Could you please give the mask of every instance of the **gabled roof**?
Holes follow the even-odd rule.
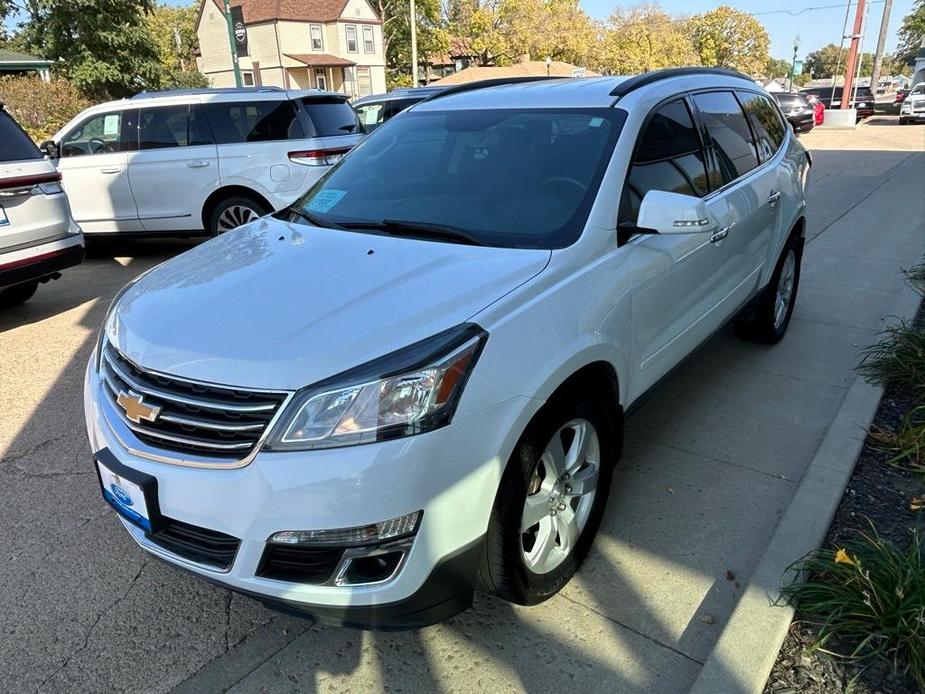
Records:
[[[340,18],[347,4],[347,0],[232,0],[230,4],[234,6],[241,5],[245,24],[252,24],[266,21],[281,20],[295,21],[332,22]],[[223,13],[224,11],[222,0],[211,0]]]
[[[3,49],[0,49],[0,63],[9,63],[44,64],[51,65],[54,61],[47,60],[34,56],[15,52]]]

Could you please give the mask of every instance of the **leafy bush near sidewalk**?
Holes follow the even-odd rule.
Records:
[[[925,689],[925,549],[922,536],[914,530],[908,548],[901,549],[873,532],[861,535],[861,539],[836,550],[820,548],[792,567],[809,578],[804,582],[795,582],[782,592],[782,597],[792,604],[798,604],[802,620],[816,627],[817,637],[813,647],[829,652],[825,647],[832,642],[857,644],[851,651],[840,655],[863,664],[878,658],[888,660],[897,670],[910,673],[920,688]]]
[[[6,76],[0,78],[0,101],[4,101],[5,107],[37,143],[47,140],[62,126],[81,111],[89,106],[90,102],[67,80],[56,78],[47,83],[36,77]]]

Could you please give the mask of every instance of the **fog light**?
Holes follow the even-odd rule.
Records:
[[[342,529],[318,530],[280,531],[269,537],[269,543],[290,545],[303,544],[320,544],[359,545],[373,544],[413,534],[417,531],[423,511],[416,511],[409,514],[370,525]]]

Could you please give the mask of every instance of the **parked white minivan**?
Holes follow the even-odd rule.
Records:
[[[747,76],[713,68],[654,71],[634,78],[550,79],[460,85],[411,107],[376,130],[292,206],[192,249],[136,279],[113,301],[85,375],[86,423],[102,493],[140,547],[165,561],[269,603],[348,623],[377,626],[420,626],[452,616],[471,603],[475,583],[517,604],[536,604],[557,593],[577,570],[597,532],[622,444],[624,414],[711,335],[732,320],[741,338],[772,344],[784,338],[796,301],[804,239],[809,157],[772,99]]]
[[[268,87],[243,89],[209,89],[141,94],[133,98],[94,106],[77,116],[42,146],[60,172],[77,221],[86,234],[143,233],[219,234],[290,204],[360,140],[362,129],[346,95],[313,90],[291,91]]]

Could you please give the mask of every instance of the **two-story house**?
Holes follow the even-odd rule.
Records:
[[[382,23],[368,0],[233,0],[231,10],[234,40],[238,53],[243,82],[246,86],[276,86],[293,89],[314,88],[341,92],[354,97],[386,92]],[[201,54],[200,69],[214,87],[235,86],[229,34],[223,0],[202,0],[197,26]]]

